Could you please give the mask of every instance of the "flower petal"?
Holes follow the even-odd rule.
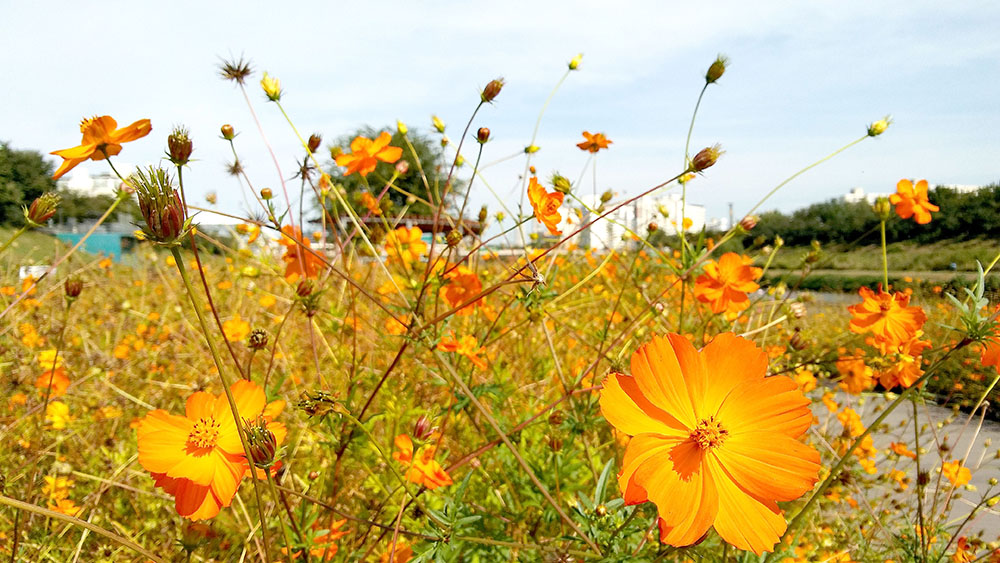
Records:
[[[707,373],[703,410],[710,415],[716,413],[728,394],[742,382],[748,380],[762,380],[766,374],[768,362],[766,354],[751,341],[737,336],[732,333],[722,333],[705,346],[702,352]]]
[[[810,402],[801,392],[793,380],[784,376],[772,376],[759,381],[752,380],[742,383],[728,395],[719,409],[718,417],[723,426],[733,435],[750,432],[769,432],[780,433],[795,438],[803,434],[812,423],[813,416],[808,406]]]
[[[718,490],[718,510],[714,520],[714,526],[718,534],[727,542],[740,549],[752,551],[758,555],[772,549],[786,529],[786,522],[780,510],[773,501],[763,502],[755,498],[739,487],[712,456],[707,456],[706,465]]]
[[[786,435],[769,432],[751,432],[734,435],[714,452],[723,469],[747,491],[759,497],[779,501],[790,501],[798,498],[813,487],[818,477],[820,455],[815,449]]]
[[[686,381],[685,375],[682,371],[674,345],[683,349],[685,345],[693,350],[693,346],[683,338],[678,336],[683,342],[676,342],[660,336],[654,336],[650,342],[640,347],[633,355],[631,361],[631,372],[642,394],[658,407],[676,418],[690,430],[696,426],[697,421]],[[689,360],[689,355],[684,355]]]
[[[647,433],[687,437],[688,432],[678,420],[654,405],[644,396],[636,383],[635,378],[620,374],[612,373],[605,379],[600,398],[600,406],[603,416],[620,431],[631,436]]]

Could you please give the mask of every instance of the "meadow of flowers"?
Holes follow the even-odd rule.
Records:
[[[712,237],[692,231],[687,217],[663,217],[679,227],[667,248],[648,243],[656,225],[630,235],[620,250],[597,252],[580,246],[580,234],[592,221],[640,198],[675,189],[684,195],[726,158],[720,146],[691,149],[689,131],[684,159],[656,185],[633,189],[634,196],[585,203],[562,175],[545,180],[544,138],[531,138],[524,147],[520,202],[497,201],[503,212],[479,212],[480,230],[466,228],[469,196],[491,179],[477,165],[492,149],[478,109],[503,103],[504,80],[489,80],[450,142],[439,118],[432,121],[449,159],[442,181],[394,206],[389,198],[401,176],[428,177],[405,157],[413,152],[405,123],[370,138],[359,136],[347,146],[323,147],[320,135],[303,136],[278,79],[235,59],[221,64],[221,75],[244,93],[252,111],[280,113],[297,139],[301,166],[295,185],[260,187],[239,161],[240,132],[221,123],[221,139],[194,139],[180,126],[160,136],[147,118],[124,125],[107,115],[82,120],[80,145],[56,151],[59,177],[86,160],[106,161],[122,182],[118,203],[136,197],[142,216],[135,236],[143,241],[128,267],[70,249],[52,262],[58,273],[18,280],[16,264],[4,258],[0,346],[5,388],[0,409],[0,560],[19,561],[838,561],[1000,561],[996,449],[984,435],[1000,362],[1000,328],[983,279],[998,260],[982,266],[978,284],[961,295],[888,284],[891,265],[883,252],[883,282],[843,301],[797,291],[796,279],[761,286],[781,240],[742,249],[733,242],[754,229],[754,213],[788,182],[777,185],[731,231]],[[258,207],[223,239],[198,228],[218,211],[188,203],[183,176],[200,142],[231,145],[233,182]],[[884,247],[887,221],[934,221],[927,182],[902,179],[891,198],[876,202]],[[161,166],[120,171],[114,164],[129,143],[163,143],[167,156]],[[1,249],[11,253],[23,232],[44,226],[60,202],[48,194],[25,207],[25,224]],[[613,150],[613,133],[583,131],[579,144],[586,171]],[[807,168],[887,133],[890,119],[859,127],[859,136]],[[697,105],[725,73],[727,60],[721,56],[709,65]],[[287,195],[300,184],[316,203],[304,213]],[[347,193],[329,173],[334,169],[367,187]],[[411,223],[417,203],[432,211],[418,227]],[[818,250],[803,259],[800,280],[808,276]],[[559,85],[582,66],[574,57]]]

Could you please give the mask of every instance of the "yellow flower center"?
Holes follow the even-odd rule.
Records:
[[[220,433],[221,425],[213,418],[200,418],[194,425],[188,439],[189,443],[198,448],[209,448],[214,447],[218,438]]]
[[[694,431],[691,432],[690,437],[702,450],[708,450],[719,446],[728,438],[729,432],[719,422],[714,419],[714,415],[708,418],[700,420]]]

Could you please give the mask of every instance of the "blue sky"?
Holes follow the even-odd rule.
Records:
[[[863,134],[868,123],[891,113],[895,123],[883,137],[865,142],[794,182],[764,207],[788,210],[840,195],[855,185],[876,192],[892,191],[899,178],[927,178],[931,183],[982,184],[1000,181],[1000,107],[995,90],[1000,82],[1000,4],[987,2],[756,2],[752,3],[462,2],[297,3],[121,2],[46,4],[1,0],[0,47],[5,87],[0,112],[0,140],[46,152],[78,144],[80,117],[110,113],[121,125],[148,116],[154,133],[125,147],[120,161],[135,164],[158,160],[172,125],[185,124],[192,132],[197,160],[184,182],[195,194],[218,193],[220,209],[239,212],[243,204],[238,184],[224,173],[229,147],[217,138],[220,124],[235,125],[243,160],[257,187],[280,184],[239,91],[216,76],[219,57],[242,54],[283,81],[285,106],[302,132],[320,132],[329,141],[361,125],[389,126],[399,119],[427,132],[432,113],[443,118],[454,141],[478,100],[478,90],[497,75],[508,81],[496,104],[482,111],[473,125],[490,127],[495,140],[487,145],[484,160],[505,157],[528,144],[540,108],[573,54],[584,52],[583,64],[559,90],[543,120],[534,161],[543,177],[557,170],[575,181],[588,157],[576,148],[582,130],[605,132],[615,143],[598,157],[598,187],[635,195],[679,171],[688,121],[708,64],[721,52],[733,61],[722,81],[708,90],[693,137],[693,149],[720,142],[727,152],[718,165],[691,185],[690,202],[707,205],[709,216],[725,216],[730,201],[739,216],[784,177]],[[273,105],[266,103],[254,80],[250,94],[288,177],[300,153],[297,142]],[[523,162],[488,169],[489,182],[506,198],[516,199]],[[480,186],[471,201],[499,209],[493,197]],[[104,170],[103,163],[87,163],[92,171]]]

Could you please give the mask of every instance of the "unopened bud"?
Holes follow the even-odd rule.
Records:
[[[612,190],[605,190],[600,197],[600,202],[603,204],[608,202],[612,199],[613,195],[611,191]]]
[[[488,142],[490,136],[490,132],[489,128],[483,127],[477,131],[477,141],[481,144]]]
[[[488,216],[488,209],[486,205],[483,205],[480,210],[478,216],[478,221],[481,223],[485,222]]]
[[[82,291],[83,285],[81,280],[77,278],[69,278],[64,283],[64,289],[66,298],[71,300],[78,298]]]
[[[408,128],[406,124],[400,120],[397,120],[397,130],[400,134],[405,135],[408,133]]]
[[[798,328],[796,328],[793,334],[789,339],[789,344],[794,350],[799,351],[803,350],[807,346],[807,342],[805,340],[802,336]]]
[[[315,471],[310,471],[308,475],[309,479],[314,481],[319,478],[319,472]]]
[[[446,240],[447,246],[453,248],[458,246],[463,238],[462,234],[459,229],[453,229],[448,232],[446,236]]]
[[[409,163],[406,159],[401,159],[395,163],[395,169],[400,176],[404,175],[408,172],[409,168]]]
[[[650,233],[656,232],[658,229],[658,224],[655,222],[650,222],[647,226],[647,231]]]
[[[140,212],[145,222],[144,234],[148,240],[164,244],[175,244],[180,236],[184,234],[187,227],[187,216],[178,191],[173,187],[171,179],[163,169],[150,166],[146,172],[139,168],[129,179],[129,184],[135,186]]]
[[[715,83],[718,79],[722,77],[727,67],[729,62],[728,58],[720,54],[715,61],[711,64],[706,73],[705,79],[708,84]]]
[[[794,318],[799,319],[804,318],[807,312],[806,306],[804,303],[796,301],[789,304],[789,308]]]
[[[193,144],[190,138],[188,130],[181,126],[177,126],[168,137],[167,141],[168,149],[167,154],[171,162],[176,166],[182,166],[188,163],[193,149]]]
[[[553,426],[560,426],[564,422],[565,418],[563,411],[559,410],[555,410],[548,416],[548,423]]]
[[[868,127],[867,132],[868,136],[875,137],[880,135],[885,132],[888,127],[892,122],[891,118],[887,116],[882,119],[872,123]]]
[[[720,156],[725,152],[721,150],[721,145],[716,144],[716,145],[702,149],[692,160],[689,170],[695,172],[700,172],[714,165]]]
[[[498,212],[495,216],[497,222],[501,222],[505,219],[505,214],[502,212]]]
[[[533,145],[529,145],[524,148],[524,152],[527,154],[532,154],[539,151],[540,147],[536,145],[532,144]]]
[[[259,468],[266,469],[270,468],[274,463],[274,458],[277,451],[277,441],[275,435],[267,427],[267,422],[263,416],[259,416],[253,422],[245,421],[245,433],[248,452],[253,465]]]
[[[309,138],[307,144],[310,153],[315,153],[321,145],[322,141],[322,137],[318,134],[313,133]]]
[[[551,179],[551,182],[555,190],[561,193],[565,194],[569,194],[572,188],[571,183],[569,179],[557,173],[554,173]]]
[[[264,201],[269,200],[273,198],[273,193],[271,189],[269,188],[264,188],[260,190],[260,196]]]
[[[296,290],[296,294],[300,297],[304,298],[309,296],[313,291],[313,283],[309,280],[302,280],[298,285]]]
[[[483,102],[492,102],[501,91],[505,83],[503,78],[498,78],[489,82],[480,95]]]
[[[595,514],[599,517],[603,517],[607,515],[608,511],[607,506],[602,503],[603,504],[598,504],[595,508]]]
[[[253,329],[248,337],[247,343],[248,347],[254,350],[260,350],[266,348],[269,338],[268,333],[262,329]]]
[[[579,53],[574,57],[571,60],[568,64],[568,68],[571,70],[577,70],[582,60],[583,53]]]
[[[426,415],[421,415],[416,422],[413,431],[413,437],[418,440],[424,440],[430,437],[434,430],[432,427],[431,422]]]
[[[445,125],[443,121],[436,115],[432,115],[432,124],[435,129],[440,133],[444,133],[445,129]]]
[[[876,201],[873,206],[874,211],[881,221],[887,221],[891,214],[892,206],[887,197],[879,197]]]
[[[234,129],[232,125],[228,124],[224,124],[220,129],[223,139],[230,141],[234,139],[235,135]]]
[[[60,196],[53,192],[48,192],[36,198],[29,207],[24,208],[24,216],[26,221],[30,227],[37,228],[42,227],[55,213],[61,200]]]
[[[741,220],[739,224],[740,228],[745,232],[749,232],[756,226],[758,221],[758,216],[748,215]]]
[[[917,483],[918,487],[924,487],[929,483],[930,479],[929,472],[923,471],[918,474]]]

